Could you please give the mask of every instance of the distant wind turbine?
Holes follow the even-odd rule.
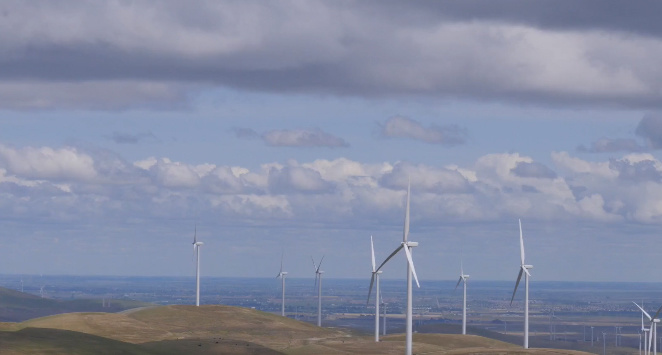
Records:
[[[194,229],[194,233],[193,248],[196,259],[196,306],[200,306],[200,248],[203,244],[203,242],[197,242],[197,225]]]
[[[646,316],[650,322],[649,330],[648,343],[647,351],[650,355],[651,345],[653,349],[653,355],[657,355],[657,344],[656,333],[657,323],[661,322],[658,317],[662,310],[661,306],[652,318],[644,309],[634,302],[633,302],[642,312]]]
[[[533,268],[533,265],[525,265],[525,255],[522,231],[521,220],[519,220],[520,238],[520,251],[521,261],[520,270],[517,279],[510,305],[512,305],[513,300],[520,282],[522,275],[525,274],[525,282],[524,325],[524,343],[523,347],[528,350],[529,346],[528,344],[529,332],[529,277],[531,276],[528,270]]]
[[[371,283],[370,285],[367,303],[369,302],[370,297],[370,293],[372,289],[373,283],[376,285],[375,301],[375,342],[379,342],[379,322],[380,290],[380,275],[382,271],[376,271],[375,255],[374,250],[373,237],[371,236],[371,250],[372,272]]]
[[[281,263],[280,270],[276,278],[281,278],[282,284],[282,299],[281,312],[281,316],[285,316],[285,278],[288,273],[283,271],[283,260],[284,252],[281,257]]]
[[[413,313],[412,300],[412,275],[417,285],[420,288],[412,257],[412,248],[418,246],[418,242],[412,242],[408,241],[409,232],[410,210],[410,184],[409,182],[407,191],[406,206],[403,236],[403,241],[384,261],[375,271],[378,271],[395,255],[401,250],[404,250],[406,256],[407,272],[407,296],[406,319],[406,340],[405,355],[412,355],[412,318]]]
[[[461,264],[461,271],[460,276],[457,283],[455,287],[456,290],[459,285],[461,281],[463,284],[463,309],[462,330],[462,334],[466,336],[466,328],[467,320],[466,316],[467,302],[467,281],[470,276],[465,274],[464,275],[462,261]]]
[[[321,313],[322,305],[321,307],[322,299],[322,274],[325,272],[320,270],[322,262],[323,262],[324,256],[321,259],[319,265],[315,264],[314,260],[311,255],[311,260],[312,260],[315,271],[316,276],[315,281],[316,285],[318,288],[318,307],[317,324],[320,328],[321,326]]]

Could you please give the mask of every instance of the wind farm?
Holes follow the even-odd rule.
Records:
[[[275,1],[15,1],[0,1],[0,312],[0,354],[155,354],[406,354],[551,354],[656,355],[662,351],[662,334],[656,334],[662,314],[662,274],[659,267],[662,224],[662,72],[657,61],[662,51],[662,2],[605,0],[379,1]]]

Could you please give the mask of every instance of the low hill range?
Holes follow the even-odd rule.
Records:
[[[84,299],[58,300],[40,297],[35,295],[14,290],[0,287],[0,322],[19,322],[35,318],[64,313],[77,312],[117,312],[129,309],[151,305],[152,304],[131,300],[108,300],[106,303],[99,299]]]
[[[0,353],[5,354],[151,354],[158,355],[181,354],[404,354],[404,335],[389,335],[376,344],[372,336],[354,334],[348,331],[332,328],[323,328],[277,315],[246,308],[217,305],[205,305],[200,307],[179,305],[142,308],[120,313],[85,312],[61,314],[15,323],[0,323]],[[414,353],[422,354],[587,354],[575,351],[551,349],[533,349],[525,350],[515,345],[475,335],[435,334],[414,334]]]

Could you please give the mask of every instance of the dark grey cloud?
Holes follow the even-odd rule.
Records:
[[[581,152],[596,153],[603,153],[626,152],[637,152],[645,150],[646,148],[640,145],[636,140],[632,139],[618,139],[603,138],[591,143],[589,147],[582,145],[578,146],[577,150]]]
[[[635,131],[636,135],[641,137],[645,139],[649,147],[653,149],[662,149],[662,115],[656,114],[646,114],[642,119],[638,125]]]
[[[572,0],[541,0],[533,2],[525,0],[506,0],[490,1],[478,0],[405,3],[395,0],[361,2],[367,7],[373,6],[375,2],[380,3],[383,14],[398,14],[402,16],[393,16],[394,21],[408,21],[414,18],[423,23],[432,23],[441,18],[458,21],[494,21],[526,25],[535,27],[562,30],[604,30],[658,36],[662,34],[662,26],[657,15],[662,12],[662,4],[658,2],[643,1],[625,2],[617,0],[587,0],[579,2]]]
[[[662,26],[657,15],[662,12],[657,2],[586,1],[552,0],[529,2],[525,0],[412,2],[381,1],[345,2],[316,1],[292,2],[227,1],[221,3],[201,0],[187,6],[175,1],[90,2],[6,1],[0,4],[0,108],[25,108],[76,107],[111,109],[139,106],[157,107],[185,105],[191,94],[211,87],[286,93],[327,94],[368,97],[417,96],[558,104],[660,107],[662,74],[655,69],[657,55],[662,49]],[[565,55],[562,64],[548,53],[551,47]]]
[[[256,139],[260,138],[260,135],[254,130],[249,128],[245,128],[235,127],[236,128],[232,128],[232,132],[236,135],[234,136],[241,139]]]
[[[348,147],[349,145],[346,141],[329,133],[323,131],[319,129],[298,129],[294,130],[272,130],[264,133],[261,137],[264,142],[269,146],[286,147],[328,147],[332,148],[337,147]]]
[[[636,162],[631,162],[627,160],[616,160],[612,159],[609,165],[611,169],[619,172],[619,179],[632,182],[640,182],[651,181],[658,182],[662,181],[662,173],[655,166],[655,162],[651,160],[644,160]]]
[[[520,177],[544,178],[549,179],[557,178],[557,174],[547,166],[541,163],[535,162],[530,163],[526,162],[519,162],[515,168],[511,169],[511,172]]]
[[[111,136],[107,137],[118,144],[136,144],[146,140],[157,140],[156,136],[153,133],[149,132],[134,133],[120,132],[115,131]]]
[[[466,142],[467,134],[467,130],[456,125],[452,125],[442,126],[432,125],[425,127],[419,122],[409,118],[401,116],[396,116],[389,119],[382,124],[379,124],[381,136],[389,138],[406,138],[423,141],[427,143],[451,146],[463,144]]]

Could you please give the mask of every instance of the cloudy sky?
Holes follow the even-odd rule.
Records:
[[[515,280],[519,265],[518,218],[522,218],[528,262],[534,265],[533,280],[662,281],[655,272],[662,247],[662,43],[661,3],[588,0],[402,2],[398,1],[138,1],[7,1],[0,6],[0,274],[193,275],[192,236],[195,225],[202,242],[202,276],[275,277],[283,250],[291,277],[314,277],[310,258],[325,255],[323,268],[329,277],[369,278],[369,236],[373,235],[380,260],[401,242],[406,180],[412,179],[411,240],[421,243],[414,253],[420,279],[455,279],[461,259],[473,280]],[[404,278],[404,256],[385,270],[385,277]]]

